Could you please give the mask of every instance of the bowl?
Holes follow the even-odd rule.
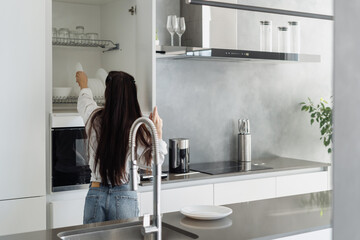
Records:
[[[69,97],[72,91],[72,87],[54,87],[53,90],[53,97],[60,97],[64,98]]]

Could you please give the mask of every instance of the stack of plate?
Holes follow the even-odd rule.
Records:
[[[99,79],[95,78],[89,78],[88,81],[88,86],[92,91],[94,97],[99,97],[99,98],[104,96],[105,87],[103,82]]]

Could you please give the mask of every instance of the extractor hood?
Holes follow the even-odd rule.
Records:
[[[180,14],[185,17],[186,25],[186,30],[182,37],[182,44],[188,47],[166,46],[156,46],[157,59],[164,58],[198,60],[240,61],[245,61],[288,62],[320,62],[320,55],[273,52],[266,52],[254,50],[247,50],[243,40],[244,37],[249,37],[249,35],[239,34],[239,29],[237,13],[235,10],[223,8],[200,5],[190,5],[185,3],[185,1],[180,1]],[[227,2],[237,3],[237,0],[227,0]],[[252,37],[257,42],[253,34]]]
[[[321,60],[320,55],[290,53],[272,52],[253,51],[247,50],[230,49],[212,48],[205,48],[183,47],[157,46],[156,51],[158,59],[163,58],[178,59],[201,60],[209,60],[232,61],[253,61],[276,62],[320,62]]]

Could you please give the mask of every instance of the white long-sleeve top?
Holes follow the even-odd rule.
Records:
[[[97,168],[95,173],[95,167],[94,160],[97,147],[97,142],[95,132],[89,132],[94,130],[90,129],[90,125],[86,123],[92,114],[96,109],[100,108],[93,99],[93,95],[91,89],[87,88],[84,88],[80,91],[77,105],[77,109],[84,122],[86,125],[85,128],[87,134],[91,138],[87,140],[90,141],[89,155],[89,166],[91,170],[91,182],[102,182],[102,180],[98,168]],[[167,144],[161,139],[159,142],[159,160],[163,162],[166,154],[167,154]],[[143,154],[146,149],[142,145],[138,144],[137,149],[137,155],[140,156]],[[130,155],[128,152],[126,162],[126,170],[129,174],[129,167]],[[145,166],[145,159],[143,158],[138,161],[139,165]],[[122,180],[124,184],[127,181]]]

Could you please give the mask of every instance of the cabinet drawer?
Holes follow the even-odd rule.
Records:
[[[0,201],[0,214],[1,218],[0,231],[0,235],[7,235],[20,233],[33,231],[46,230],[46,197],[35,197],[33,198],[28,198],[24,199],[12,200]]]
[[[263,199],[274,198],[276,195],[276,178],[266,178],[262,179],[246,180],[234,182],[222,183],[214,184],[214,205],[220,205],[229,204],[241,202],[251,201]]]
[[[161,212],[165,213],[170,212],[179,211],[183,207],[191,205],[213,205],[213,185],[203,185],[201,186],[197,186],[181,188],[162,190],[161,195]],[[144,192],[140,194],[140,214],[142,215],[145,213],[153,213],[153,192]]]
[[[276,178],[277,190],[277,197],[287,196],[301,194],[327,190],[328,186],[328,171],[323,171],[325,172],[320,172],[301,174],[285,176],[278,177]]]
[[[57,228],[70,226],[79,225],[83,224],[83,216],[85,200],[85,197],[81,199],[68,200],[64,201],[55,201],[50,203],[51,221],[51,228]]]

